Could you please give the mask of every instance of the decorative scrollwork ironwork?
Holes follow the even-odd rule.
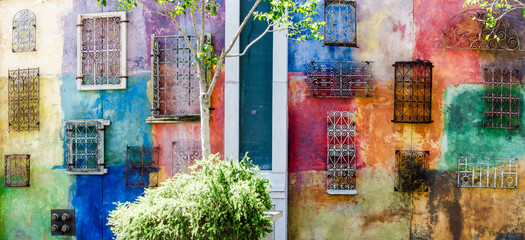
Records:
[[[22,131],[39,130],[39,68],[30,68],[26,69],[9,70],[8,87],[8,117],[9,129],[13,131]]]
[[[4,180],[4,186],[9,187],[28,187],[30,184],[30,154],[13,154],[11,155],[5,155],[5,163],[4,167],[5,171]]]
[[[104,168],[104,120],[70,120],[65,122],[66,162],[66,168],[68,173],[75,174],[102,174],[106,172]]]
[[[324,13],[326,25],[325,28],[325,45],[334,46],[338,46],[357,47],[356,6],[356,2],[348,0],[326,0],[325,3]]]
[[[398,123],[428,123],[432,122],[431,117],[432,78],[432,70],[433,66],[431,62],[418,60],[417,61],[405,62],[396,62],[394,66],[395,70],[394,111],[394,119],[391,121]]]
[[[327,111],[327,140],[328,144],[327,159],[327,193],[332,194],[356,194],[356,111]]]
[[[195,159],[202,159],[201,143],[197,141],[178,141],[172,143],[172,152],[173,170],[173,174],[182,173],[189,173],[189,168],[193,163]]]
[[[27,52],[36,50],[36,21],[34,13],[27,9],[25,9],[16,13],[13,19],[12,47],[12,52]]]
[[[156,36],[152,35],[152,67],[153,89],[153,107],[152,112],[154,117],[200,116],[199,93],[199,82],[197,74],[197,67],[193,64],[194,58],[183,36]],[[197,38],[194,36],[188,36],[193,46],[197,48]],[[210,40],[207,36],[206,41]]]
[[[457,187],[484,188],[508,188],[513,189],[517,188],[518,182],[518,158],[502,158],[480,157],[458,156],[457,183]]]
[[[315,97],[370,97],[374,95],[375,87],[375,80],[373,72],[373,62],[345,61],[310,61],[306,71],[307,77],[306,81],[308,90],[308,95]]]
[[[428,192],[428,184],[427,173],[429,157],[429,151],[400,150],[396,150],[396,175],[394,189],[395,191],[408,192]]]
[[[492,29],[486,28],[484,21],[487,17],[488,12],[481,10],[467,10],[460,13],[449,20],[440,37],[436,47],[445,48],[467,49],[484,50],[499,50],[516,51],[521,50],[520,41],[517,32],[506,18],[502,17],[497,21],[496,26]],[[492,37],[487,38],[485,37],[493,34],[499,38],[499,40]],[[496,13],[492,13],[496,18],[500,16]]]
[[[126,165],[126,187],[154,187],[158,186],[158,173],[160,169],[158,164],[159,162],[159,147],[134,146],[127,146]]]
[[[520,69],[502,68],[484,68],[484,80],[483,103],[483,128],[494,128],[519,129],[520,113],[521,89],[520,76]]]

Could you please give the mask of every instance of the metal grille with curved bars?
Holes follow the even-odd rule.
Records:
[[[30,154],[13,154],[11,155],[5,155],[5,163],[4,168],[5,172],[4,179],[4,186],[9,187],[28,187],[30,184]]]
[[[12,52],[27,52],[36,50],[36,19],[34,13],[27,9],[25,9],[16,13],[13,19],[12,46]]]
[[[66,162],[66,172],[70,174],[103,174],[107,173],[107,169],[104,168],[104,125],[109,125],[109,121],[96,119],[94,120],[70,120],[65,122]]]
[[[432,70],[433,66],[431,62],[418,60],[417,61],[405,62],[397,62],[394,64],[395,70],[394,103],[394,118],[392,121],[396,123],[431,123],[431,109],[432,87]]]
[[[194,163],[195,159],[202,159],[201,143],[198,141],[192,141],[182,140],[180,141],[172,142],[172,154],[173,170],[173,174],[182,173],[189,173],[189,167]]]
[[[39,130],[39,68],[30,68],[26,69],[9,70],[8,76],[9,74],[8,83],[8,118],[9,130],[14,131],[22,131]]]
[[[127,146],[126,163],[126,187],[154,187],[158,186],[159,159],[159,147],[135,146]]]
[[[324,15],[326,24],[325,29],[325,45],[334,46],[338,46],[357,47],[356,18],[356,1],[344,0],[326,0],[325,2]]]
[[[327,194],[357,194],[356,187],[356,111],[327,111],[327,141],[328,145],[327,156]]]
[[[428,184],[427,173],[429,157],[429,151],[401,150],[396,150],[395,154],[396,164],[396,176],[394,186],[394,191],[407,192],[428,192]]]
[[[483,128],[494,128],[519,129],[520,113],[521,89],[520,74],[520,69],[502,68],[484,68],[483,107]]]
[[[310,61],[307,66],[307,77],[306,81],[308,90],[307,95],[315,97],[338,97],[342,98],[349,97],[369,97],[374,96],[375,86],[375,80],[373,70],[373,62],[349,61]]]
[[[482,157],[458,156],[457,183],[457,187],[484,188],[508,188],[513,189],[517,188],[518,182],[518,158],[504,158]]]

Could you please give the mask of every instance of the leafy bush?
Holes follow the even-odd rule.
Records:
[[[270,184],[268,180],[261,177],[258,167],[254,166],[246,155],[241,161],[220,160],[218,155],[211,155],[206,159],[198,161],[191,168],[190,174],[178,174],[165,182],[162,186],[155,189],[146,189],[144,196],[139,196],[135,202],[117,203],[117,209],[109,213],[108,224],[118,239],[259,239],[265,234],[270,232],[272,224],[269,216],[263,214],[273,206],[269,195],[270,189]]]

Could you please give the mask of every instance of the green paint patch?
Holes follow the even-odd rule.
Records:
[[[523,112],[521,112],[520,121],[521,128],[516,130],[498,129],[487,129],[483,128],[483,116],[482,112],[483,108],[483,85],[465,84],[456,87],[452,85],[446,89],[444,97],[445,102],[443,107],[444,121],[444,127],[443,134],[441,138],[442,157],[437,164],[437,168],[446,170],[455,171],[457,167],[457,156],[507,157],[516,157],[520,158],[525,156],[525,130],[523,124],[525,124]],[[524,105],[523,100],[523,91],[522,89],[520,105],[522,110]]]

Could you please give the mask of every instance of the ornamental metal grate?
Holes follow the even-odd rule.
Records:
[[[460,13],[449,20],[439,39],[436,47],[447,48],[465,49],[486,50],[496,50],[521,51],[520,42],[517,32],[508,20],[496,13],[491,13],[481,10],[467,10]],[[494,28],[486,28],[484,20],[488,17],[488,14],[492,14],[498,19]],[[485,37],[493,34],[500,38],[499,40],[492,37],[487,38]]]
[[[81,70],[81,85],[120,85],[121,83],[121,74],[121,25],[121,16],[98,16],[89,17],[83,16],[81,22],[81,59],[82,63]]]
[[[201,159],[202,157],[201,145],[199,141],[178,141],[172,143],[172,152],[173,170],[173,174],[184,173],[189,173],[189,167],[193,164],[195,159]]]
[[[39,130],[39,68],[30,68],[26,69],[9,70],[8,75],[8,120],[9,130],[16,131],[22,131]]]
[[[357,47],[356,20],[356,2],[347,0],[326,0],[325,3],[324,13],[326,25],[325,26],[325,45],[334,46],[338,46]]]
[[[104,169],[104,120],[70,120],[65,122],[66,161],[66,168],[68,173],[73,174],[102,174],[106,173],[106,169]]]
[[[356,194],[356,111],[327,111],[327,137],[328,147],[327,156],[327,193],[332,194]]]
[[[394,191],[407,192],[428,192],[428,184],[427,173],[429,157],[429,151],[400,150],[396,150],[395,158],[396,160],[396,176],[394,186]]]
[[[519,129],[521,92],[520,85],[520,69],[500,68],[484,68],[484,80],[483,103],[483,128],[494,128]]]
[[[431,62],[418,60],[417,61],[405,62],[396,62],[394,66],[395,68],[394,107],[394,119],[391,121],[398,123],[428,123],[432,122],[431,117],[432,78],[432,70],[433,66]]]
[[[158,186],[159,157],[159,147],[134,146],[127,146],[126,165],[126,187],[154,187]]]
[[[375,87],[374,85],[375,81],[373,73],[373,62],[347,61],[311,61],[307,67],[307,77],[306,81],[308,90],[307,95],[315,97],[338,97],[342,98],[349,97],[370,97],[374,95]]]
[[[27,9],[25,9],[16,13],[13,19],[12,48],[12,52],[23,52],[36,51],[36,21],[34,13]]]
[[[4,168],[5,166],[4,186],[9,187],[26,187],[30,186],[30,154],[14,154],[12,155],[5,155],[5,163]]]
[[[517,188],[518,180],[518,158],[502,158],[480,157],[458,156],[457,183],[457,187],[484,188],[509,188],[513,189]]]
[[[153,106],[152,113],[154,117],[200,116],[199,93],[199,83],[196,66],[193,64],[194,58],[183,36],[156,36],[152,35],[152,67],[153,89]],[[197,47],[197,38],[194,36],[188,36],[193,46]]]

